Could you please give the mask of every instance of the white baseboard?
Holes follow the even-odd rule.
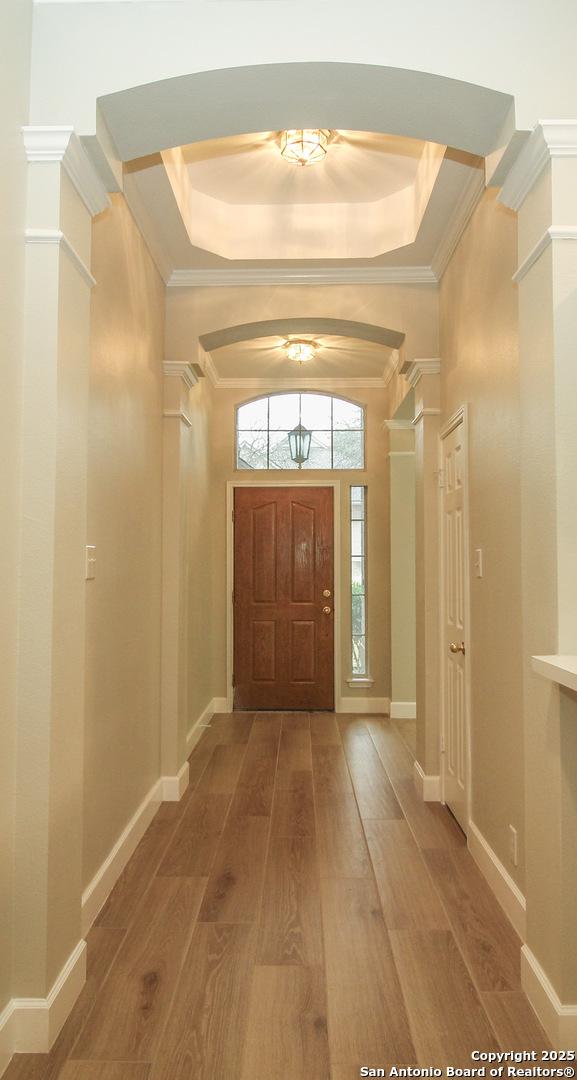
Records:
[[[390,704],[390,699],[383,697],[357,697],[350,696],[338,698],[336,712],[341,713],[378,714],[389,714]]]
[[[189,730],[186,739],[186,755],[188,760],[193,749],[200,739],[205,728],[209,726],[210,720],[215,711],[213,705],[214,699],[211,699],[198,718],[194,721]]]
[[[179,802],[188,786],[189,780],[189,765],[187,759],[176,776],[164,776],[160,778],[161,796],[162,801]]]
[[[441,802],[441,779],[439,775],[426,775],[419,763],[415,760],[413,768],[413,776],[416,789],[422,801]]]
[[[153,785],[128,823],[105,860],[82,895],[82,933],[86,935],[115,884],[156,813],[162,800],[162,792],[164,777]]]
[[[472,856],[488,883],[493,893],[508,917],[523,942],[526,938],[526,902],[525,897],[476,825],[471,821],[468,828],[468,847]]]
[[[11,999],[0,1014],[0,1077],[2,1077],[8,1066],[14,1052],[14,1004]]]
[[[416,719],[416,702],[395,701],[391,701],[390,710],[390,715],[391,719]]]
[[[186,754],[188,758],[201,737],[205,728],[209,726],[211,717],[215,714],[229,712],[227,698],[212,698],[203,711],[190,728],[186,740]]]
[[[46,998],[15,998],[10,1001],[0,1016],[0,1077],[5,1070],[13,1053],[48,1053],[73,1007],[86,981],[86,942],[82,939],[75,948],[59,974]]]
[[[526,944],[521,951],[521,980],[522,986],[547,1035],[555,1049],[574,1049],[577,1044],[577,1005],[567,1005],[562,1003],[549,979],[536,958]]]

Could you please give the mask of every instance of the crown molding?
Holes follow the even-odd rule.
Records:
[[[499,198],[506,205],[514,211],[518,211],[532,188],[550,160],[561,157],[577,157],[577,120],[544,120],[539,122],[525,143],[504,181]]]
[[[32,164],[60,163],[67,174],[91,216],[95,216],[110,206],[110,200],[104,184],[80,140],[71,126],[27,126],[22,128],[23,139],[28,162]]]
[[[191,389],[198,381],[198,377],[194,371],[191,363],[187,362],[169,361],[165,361],[163,365],[163,371],[165,376],[172,377],[177,377],[182,379],[187,389]]]
[[[550,226],[543,234],[537,243],[522,262],[513,276],[512,281],[517,284],[522,280],[544,252],[553,241],[562,240],[577,240],[577,226]]]
[[[401,361],[399,350],[395,348],[392,352],[387,362],[383,375],[384,386],[388,386],[395,375],[399,372]]]
[[[297,392],[306,389],[330,390],[335,389],[370,389],[383,390],[385,386],[384,380],[377,378],[296,378],[290,379],[274,378],[223,378],[217,377],[216,382],[210,380],[214,388],[220,390],[232,389],[261,390],[290,390]]]
[[[96,281],[86,264],[63,232],[57,229],[38,229],[26,228],[25,233],[25,244],[46,245],[56,245],[66,253],[90,288],[96,285]]]
[[[442,236],[431,262],[431,268],[440,282],[446,269],[473,212],[485,191],[485,178],[483,169],[475,169],[469,177],[446,225]]]
[[[417,384],[423,375],[435,375],[440,373],[441,367],[441,362],[439,358],[431,358],[429,359],[416,359],[404,362],[401,367],[401,374],[403,374],[413,389]]]
[[[168,287],[240,286],[281,285],[391,284],[400,283],[438,285],[438,279],[433,269],[428,266],[390,267],[360,267],[316,268],[303,266],[298,268],[276,268],[205,270],[173,270],[167,282]]]

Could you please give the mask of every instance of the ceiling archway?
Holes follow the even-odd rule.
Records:
[[[227,327],[201,335],[198,339],[205,351],[211,352],[234,344],[277,336],[286,337],[308,335],[330,335],[370,342],[391,349],[398,349],[403,344],[405,333],[396,330],[363,322],[336,318],[302,317],[264,320]]]
[[[329,62],[299,62],[236,67],[195,73],[136,86],[98,98],[98,104],[120,156],[125,161],[148,155],[158,151],[209,139],[254,132],[302,127],[372,131],[428,140],[484,156],[499,147],[503,131],[513,115],[514,97],[488,88],[426,72],[366,64]]]

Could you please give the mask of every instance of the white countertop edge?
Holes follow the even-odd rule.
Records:
[[[577,655],[547,655],[545,656],[535,656],[531,658],[533,671],[552,681],[571,689],[577,692]]]

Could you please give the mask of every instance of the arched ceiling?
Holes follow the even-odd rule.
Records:
[[[271,384],[280,379],[283,384],[305,380],[330,380],[344,384],[362,381],[368,385],[381,385],[386,373],[398,354],[395,349],[369,339],[317,331],[314,335],[306,334],[304,340],[315,341],[315,357],[303,364],[298,364],[287,356],[286,343],[293,335],[269,333],[246,339],[232,340],[207,353],[206,372],[220,385],[234,384],[260,380]]]
[[[368,342],[391,349],[399,349],[404,339],[404,333],[396,330],[359,321],[331,318],[308,317],[310,318],[289,318],[265,320],[226,327],[200,336],[200,342],[205,351],[212,352],[242,342],[255,342],[264,338],[279,337],[285,340],[291,337],[308,337],[316,339],[321,336],[329,335],[333,337]]]
[[[281,282],[283,269],[309,267],[317,271],[347,269],[351,281],[361,280],[359,269],[375,270],[377,280],[435,282],[471,208],[483,189],[484,171],[479,157],[497,147],[513,105],[510,95],[426,73],[363,64],[292,63],[201,72],[135,87],[99,98],[99,108],[121,158],[128,161],[124,177],[124,192],[166,280],[173,285],[216,284],[210,274],[239,272],[239,284],[245,283],[244,271],[276,271]],[[280,158],[279,133],[283,128],[305,125],[325,127],[332,133],[327,156],[320,165],[300,170]]]
[[[206,71],[158,81],[101,96],[98,103],[121,159],[126,161],[165,149],[209,139],[302,127],[378,132],[436,142],[483,156],[496,149],[513,104],[512,96],[481,86],[420,71],[358,63],[302,62],[247,66]]]

